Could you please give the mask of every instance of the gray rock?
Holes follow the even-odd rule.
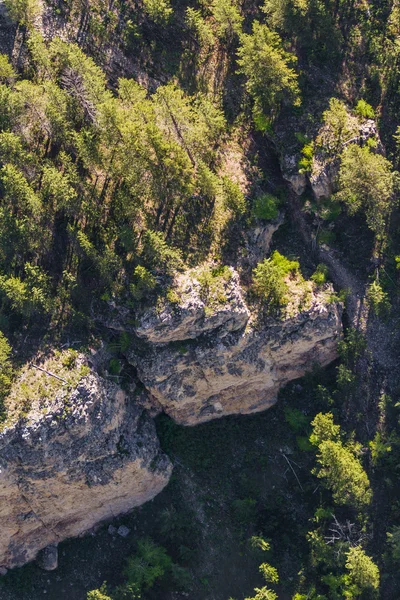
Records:
[[[107,530],[109,534],[115,536],[117,532],[117,528],[112,525],[109,525],[108,530]]]
[[[134,349],[128,354],[128,360],[137,367],[139,376],[151,395],[176,422],[183,424],[192,425],[230,414],[245,414],[264,410],[275,403],[279,389],[289,381],[303,376],[316,362],[324,366],[337,358],[337,343],[341,335],[341,306],[333,303],[327,304],[324,295],[316,295],[310,309],[286,320],[270,319],[265,328],[257,329],[250,327],[222,336],[217,333],[186,342],[184,354],[174,345],[149,345],[147,353],[135,353]]]
[[[299,156],[288,154],[290,155],[284,155],[281,160],[281,166],[283,178],[289,183],[291,187],[295,194],[300,196],[305,190],[307,183],[307,179],[305,175],[299,172],[298,165]]]
[[[6,568],[20,566],[34,559],[41,549],[87,532],[98,523],[124,513],[154,497],[168,482],[172,468],[170,461],[161,451],[153,422],[142,408],[127,398],[125,393],[113,383],[106,381],[93,372],[81,380],[67,401],[75,410],[66,410],[64,399],[56,397],[49,409],[57,426],[52,428],[41,411],[34,411],[0,433],[0,564]]]
[[[8,573],[8,569],[2,566],[0,568],[0,576],[3,576],[7,574]]]
[[[137,336],[153,343],[167,343],[195,338],[207,332],[220,328],[220,336],[241,329],[246,324],[249,318],[249,312],[243,298],[242,291],[239,284],[239,277],[236,271],[231,268],[232,276],[230,280],[224,283],[224,294],[226,301],[211,308],[207,306],[201,297],[201,287],[194,274],[190,271],[178,277],[176,284],[180,298],[179,304],[172,304],[167,302],[161,311],[155,307],[148,310],[138,318],[138,322],[134,329]]]
[[[128,536],[131,530],[127,527],[123,525],[121,525],[118,529],[117,531],[118,535],[124,538]]]
[[[38,566],[44,570],[49,571],[55,570],[58,566],[58,549],[56,544],[50,545],[40,551],[37,557],[37,562]]]

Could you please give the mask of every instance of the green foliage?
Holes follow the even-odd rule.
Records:
[[[10,17],[17,22],[22,25],[26,27],[32,26],[36,18],[40,12],[40,5],[38,0],[4,0],[4,4]]]
[[[6,303],[10,305],[11,309],[26,316],[30,316],[35,311],[47,313],[51,311],[52,305],[49,294],[50,290],[50,285],[49,278],[40,267],[27,263],[24,266],[25,275],[23,280],[17,277],[0,276],[0,295],[3,295]]]
[[[361,99],[360,99],[357,104],[355,108],[355,113],[360,117],[366,119],[374,119],[375,117],[375,112],[371,105],[366,102],[365,100]]]
[[[327,440],[320,443],[318,447],[319,452],[317,456],[317,460],[319,466],[316,470],[317,477],[324,479],[326,485],[332,492],[335,503],[339,505],[348,505],[356,508],[363,507],[371,503],[372,498],[372,494],[368,477],[361,464],[358,458],[354,456],[353,452],[347,448],[340,442],[331,440]]]
[[[279,213],[278,207],[280,203],[279,199],[271,194],[267,193],[257,197],[254,202],[253,209],[253,214],[255,218],[259,219],[268,220],[272,220],[276,219]]]
[[[232,506],[234,513],[234,517],[237,522],[242,525],[247,525],[253,521],[256,513],[256,507],[257,501],[252,498],[246,498],[242,499],[238,499],[233,502]]]
[[[270,546],[269,542],[260,536],[252,536],[249,541],[250,541],[250,546],[255,550],[260,550],[264,552],[270,550]]]
[[[285,418],[286,421],[294,432],[299,433],[307,429],[309,425],[309,419],[305,414],[295,407],[290,407],[286,406],[284,410]]]
[[[369,442],[369,445],[371,453],[371,457],[373,465],[377,466],[381,460],[383,460],[385,456],[392,451],[392,447],[390,441],[385,440],[380,432],[376,432],[374,439]]]
[[[78,357],[78,353],[77,351],[72,349],[68,349],[62,356],[61,361],[61,363],[66,369],[71,370],[75,368],[77,359]]]
[[[311,423],[313,430],[312,434],[310,436],[310,441],[313,445],[318,446],[325,441],[338,441],[340,437],[340,426],[334,424],[333,417],[332,413],[318,413],[314,419]]]
[[[16,78],[16,74],[6,54],[0,54],[0,80],[1,82],[14,80]]]
[[[259,568],[260,571],[264,578],[267,583],[273,583],[275,584],[279,582],[279,577],[277,569],[269,564],[270,563],[262,563]]]
[[[116,358],[112,358],[109,363],[109,367],[108,369],[110,374],[114,376],[118,376],[120,374],[122,367],[121,362]]]
[[[343,362],[348,366],[354,366],[356,362],[364,353],[366,349],[367,345],[365,338],[362,332],[356,329],[350,329],[347,334],[344,340],[341,340],[338,345],[339,354]]]
[[[299,265],[298,261],[291,261],[282,255],[277,251],[275,251],[269,259],[265,259],[257,265],[253,272],[253,288],[256,294],[261,300],[267,308],[277,308],[285,306],[288,302],[288,287],[284,279],[289,275],[297,273],[299,269]]]
[[[169,0],[143,0],[143,4],[146,12],[153,21],[159,25],[165,25],[170,19],[173,13],[173,9],[172,8]]]
[[[243,193],[240,189],[240,187],[238,184],[228,177],[224,176],[222,179],[222,189],[225,203],[228,208],[232,210],[234,214],[239,216],[245,213],[246,209],[246,201]]]
[[[323,114],[323,123],[316,141],[317,147],[329,155],[335,157],[342,149],[344,144],[349,142],[358,132],[358,126],[353,117],[353,121],[344,103],[340,100],[336,98],[330,98],[329,107]]]
[[[1,331],[0,334],[0,420],[3,415],[3,403],[5,398],[10,390],[13,372],[12,366],[10,358],[11,352],[11,348],[7,340]]]
[[[378,589],[380,580],[379,571],[377,566],[370,557],[366,555],[363,549],[359,546],[351,547],[347,554],[346,568],[349,572],[347,581],[350,589],[347,598],[357,598],[365,591]]]
[[[172,560],[168,555],[164,548],[155,544],[149,539],[140,539],[137,545],[137,552],[132,557],[128,558],[127,565],[125,572],[129,584],[135,584],[139,590],[147,589],[153,586],[156,581],[164,576],[167,571],[171,569],[172,565]]]
[[[311,143],[307,143],[302,147],[301,152],[302,155],[299,161],[298,165],[300,173],[307,173],[311,172],[312,168],[313,159],[314,153],[314,145],[311,141]]]
[[[199,43],[202,48],[208,49],[212,47],[215,41],[213,31],[211,27],[203,17],[200,11],[195,9],[191,7],[186,7],[185,21],[186,25],[191,29]]]
[[[198,270],[195,275],[201,287],[201,296],[206,305],[209,310],[224,304],[227,302],[226,287],[232,278],[232,270],[227,266],[222,266],[214,267],[206,265]]]
[[[170,247],[164,239],[161,233],[148,230],[143,234],[143,242],[142,257],[149,269],[155,272],[172,274],[183,266],[181,252],[177,249]]]
[[[379,315],[388,310],[390,306],[387,293],[383,290],[381,285],[376,279],[367,287],[367,300],[374,313],[377,315]]]
[[[357,508],[364,507],[372,501],[372,494],[368,477],[356,455],[358,448],[357,444],[345,446],[340,440],[340,426],[334,424],[332,413],[318,413],[312,423],[313,431],[310,437],[310,442],[318,448],[317,460],[318,466],[314,471],[317,477],[324,479],[326,485],[332,492],[335,503],[339,505],[348,505]]]
[[[212,14],[215,20],[218,29],[216,29],[218,37],[230,39],[236,34],[237,36],[241,33],[243,18],[240,13],[237,4],[236,0],[213,0],[211,7]]]
[[[255,588],[256,595],[250,598],[249,597],[244,600],[277,600],[278,598],[277,594],[273,591],[267,588],[268,587],[264,587],[262,588]]]
[[[326,283],[329,271],[327,265],[320,263],[317,267],[315,273],[311,276],[311,280],[315,282],[317,284],[316,285],[320,286]]]
[[[93,590],[87,593],[87,600],[112,600],[112,599],[108,594],[106,583],[103,583],[101,587],[97,590]]]
[[[135,300],[141,300],[145,298],[152,292],[153,292],[156,286],[156,278],[144,267],[139,265],[135,268],[134,275],[134,282],[130,286],[130,291],[132,295]]]
[[[381,239],[385,239],[387,222],[394,202],[395,181],[390,161],[378,154],[374,154],[366,147],[360,147],[355,144],[349,144],[342,153],[339,177],[339,190],[337,197],[345,203],[351,215],[361,210],[365,212],[367,223],[370,228]]]
[[[267,26],[254,21],[252,28],[252,34],[242,34],[240,39],[241,43],[238,52],[239,72],[246,76],[246,88],[253,101],[253,113],[255,117],[262,116],[270,118],[276,115],[281,105],[285,103],[300,104],[300,94],[297,79],[297,75],[292,66],[295,62],[295,57],[282,49],[282,42],[278,34],[270,30]]]
[[[400,562],[400,526],[394,526],[387,534],[387,542],[389,546],[392,557],[396,562]]]

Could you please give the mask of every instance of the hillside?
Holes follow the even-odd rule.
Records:
[[[0,5],[0,590],[1,600],[291,600],[396,600],[400,597],[399,426],[400,141],[399,92],[400,7],[397,0],[291,0],[184,2],[178,0],[3,0]]]

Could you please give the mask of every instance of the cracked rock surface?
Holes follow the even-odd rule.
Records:
[[[128,360],[136,366],[141,380],[157,404],[178,423],[192,425],[230,414],[246,414],[264,410],[276,402],[278,390],[289,381],[301,377],[316,364],[326,365],[337,357],[337,342],[341,335],[341,305],[334,303],[327,303],[325,294],[315,294],[310,308],[292,317],[281,320],[271,318],[261,326],[249,325],[227,333],[224,327],[198,335],[196,339],[189,338],[184,342],[165,344],[148,344],[146,348],[134,349],[128,354]],[[155,339],[148,330],[147,340]],[[181,318],[187,320],[185,311]]]
[[[53,409],[44,414],[36,413],[33,418],[20,419],[16,424],[4,430],[0,435],[0,565],[4,569],[19,566],[35,558],[41,550],[87,531],[100,521],[112,518],[153,498],[168,482],[172,468],[170,461],[161,451],[153,422],[140,407],[113,383],[107,382],[93,372],[81,379],[72,395],[70,403],[74,410],[66,410],[65,405],[55,400]]]

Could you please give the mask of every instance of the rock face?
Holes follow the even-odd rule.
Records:
[[[189,340],[183,344],[153,345],[140,353],[132,351],[128,358],[137,367],[140,378],[152,396],[175,421],[187,425],[193,425],[225,415],[251,413],[264,410],[276,402],[278,390],[289,381],[302,376],[316,363],[326,365],[337,357],[337,342],[341,334],[341,309],[339,305],[326,303],[322,296],[316,296],[310,309],[284,321],[272,320],[260,329],[250,326],[220,336],[218,331]]]
[[[0,573],[36,558],[44,570],[57,567],[57,545],[62,540],[82,534],[103,520],[110,519],[153,498],[168,482],[172,468],[169,459],[161,452],[153,421],[138,397],[129,397],[117,386],[96,374],[93,365],[102,366],[101,352],[94,353],[89,361],[74,351],[56,352],[41,366],[25,366],[9,397],[9,419],[7,427],[0,433]],[[304,282],[310,296],[306,310],[285,319],[271,318],[259,324],[246,305],[236,272],[231,268],[209,269],[183,274],[161,310],[152,309],[131,322],[137,337],[126,357],[137,369],[138,375],[148,392],[147,401],[155,411],[163,410],[180,424],[192,425],[226,415],[257,412],[266,409],[276,401],[279,389],[289,381],[301,376],[316,363],[325,365],[336,358],[337,341],[341,334],[341,305],[325,301],[330,290],[313,292],[311,282]],[[129,534],[129,530],[120,528],[117,533],[123,536]],[[120,313],[127,320],[130,314]]]
[[[135,328],[135,333],[141,338],[153,343],[167,343],[195,338],[206,332],[220,328],[220,334],[238,330],[245,325],[249,317],[249,312],[243,299],[236,272],[231,269],[231,279],[225,283],[223,292],[224,300],[212,310],[208,309],[206,302],[202,299],[201,286],[199,282],[189,274],[182,275],[177,285],[180,293],[179,304],[167,303],[162,310],[158,311],[154,308],[144,314]]]
[[[0,565],[2,569],[19,566],[35,558],[42,549],[47,548],[39,557],[45,568],[55,568],[57,559],[56,545],[61,541],[87,531],[100,521],[114,517],[153,498],[167,484],[172,468],[169,459],[161,452],[152,420],[114,384],[105,381],[96,374],[92,373],[82,378],[67,402],[55,399],[53,409],[45,414],[37,413],[5,429],[0,435]]]
[[[297,157],[296,155],[284,155],[281,160],[281,167],[283,178],[289,183],[291,188],[296,195],[302,195],[306,188],[307,183],[307,179],[304,174],[299,172],[298,161],[301,156]]]

